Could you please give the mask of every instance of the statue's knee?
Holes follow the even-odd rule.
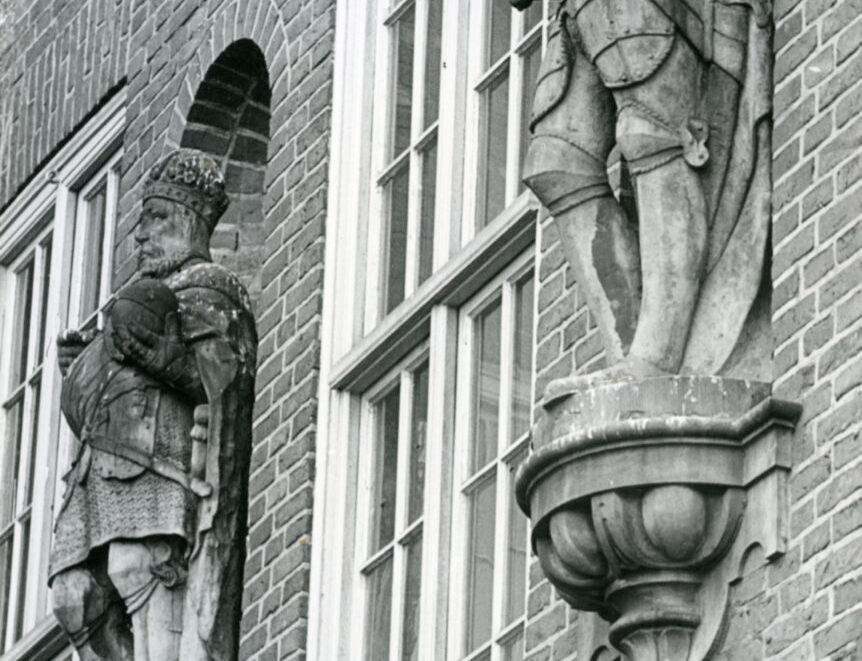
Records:
[[[575,144],[565,137],[548,134],[538,134],[531,140],[524,167],[523,179],[527,186],[536,193],[542,203],[555,215],[567,209],[595,198],[612,195],[608,180],[606,162],[599,156]]]
[[[681,156],[691,167],[701,167],[709,157],[706,145],[708,134],[706,123],[695,117],[689,117],[678,125],[672,124],[663,118],[660,113],[636,102],[630,102],[619,110],[617,124],[617,143],[631,173],[636,175],[653,170]]]
[[[110,596],[104,586],[100,585],[91,572],[85,569],[73,568],[60,573],[53,579],[51,589],[52,610],[61,626],[73,639],[78,635],[89,630],[104,618],[110,602]]]

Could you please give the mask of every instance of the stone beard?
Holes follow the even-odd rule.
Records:
[[[257,340],[249,299],[237,276],[211,262],[207,241],[227,205],[223,177],[213,159],[195,150],[180,150],[165,157],[151,172],[145,185],[142,215],[136,232],[142,277],[121,288],[108,312],[106,327],[92,338],[69,332],[58,339],[63,380],[62,409],[79,443],[55,529],[49,574],[55,615],[83,661],[98,659],[172,661],[233,660],[237,656],[246,527],[247,485]]]

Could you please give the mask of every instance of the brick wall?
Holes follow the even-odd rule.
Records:
[[[134,272],[134,233],[143,175],[167,151],[180,145],[198,146],[219,156],[226,168],[233,205],[213,238],[215,258],[241,274],[252,293],[260,341],[251,474],[248,549],[243,606],[241,659],[302,659],[305,650],[321,301],[335,0],[36,0],[29,2],[6,0],[0,9],[11,9],[15,20],[0,26],[11,45],[0,53],[0,204],[5,206],[47,159],[106,98],[124,86],[126,95],[126,125],[120,206],[115,249],[115,285],[123,282]],[[224,56],[229,46],[241,40],[241,57]]]
[[[775,563],[748,562],[748,574],[734,590],[734,620],[721,659],[852,659],[862,654],[862,351],[862,77],[862,4],[857,0],[782,1],[776,2],[775,71],[773,157],[773,318],[775,391],[778,396],[801,402],[805,409],[793,441],[794,466],[790,482],[790,536],[787,554]]]
[[[858,0],[778,0],[776,7],[773,173],[773,318],[775,391],[778,396],[803,403],[804,412],[793,441],[794,466],[790,482],[790,536],[787,555],[769,564],[757,550],[746,559],[742,580],[732,588],[728,631],[716,659],[746,661],[761,659],[857,659],[862,655],[862,251],[862,5]],[[601,340],[568,269],[552,221],[542,222],[539,267],[537,394],[550,381],[576,368],[589,370],[603,366]],[[578,658],[577,615],[555,593],[534,559],[530,573],[525,651],[526,661],[558,661]]]

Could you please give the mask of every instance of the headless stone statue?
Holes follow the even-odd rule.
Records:
[[[140,247],[140,278],[121,289],[109,309],[104,331],[95,334],[65,333],[58,342],[63,383],[62,409],[79,443],[56,524],[49,573],[55,615],[83,660],[225,660],[236,659],[241,601],[256,336],[247,293],[234,275],[211,262],[208,245],[212,230],[228,204],[223,178],[214,161],[200,152],[181,150],[166,157],[152,170],[145,185],[143,211],[135,238]]]
[[[764,4],[756,0],[560,0],[549,37],[548,50],[539,73],[531,124],[533,135],[526,159],[524,180],[554,216],[564,250],[604,339],[609,366],[599,373],[569,377],[548,385],[548,397],[592,382],[690,372],[705,374],[728,373],[763,379],[766,362],[759,342],[768,310],[768,289],[761,287],[769,228],[769,199],[770,21]],[[615,197],[607,173],[608,156],[618,146],[623,184]],[[524,9],[531,0],[511,0],[514,6]]]

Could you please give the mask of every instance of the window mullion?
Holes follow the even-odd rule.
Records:
[[[451,516],[452,444],[455,401],[455,374],[457,343],[457,310],[439,305],[432,310],[428,361],[429,367],[429,402],[427,424],[425,491],[422,534],[423,539],[422,577],[421,582],[422,605],[420,612],[418,645],[419,661],[430,661],[442,657],[444,652],[438,632],[446,631],[447,610],[444,598],[450,586],[449,582]]]
[[[509,74],[508,123],[507,128],[508,138],[507,142],[505,200],[505,205],[508,206],[514,200],[518,193],[519,162],[522,95],[524,91],[524,64],[523,57],[513,51],[510,58]],[[520,21],[513,21],[513,31],[520,27]]]

